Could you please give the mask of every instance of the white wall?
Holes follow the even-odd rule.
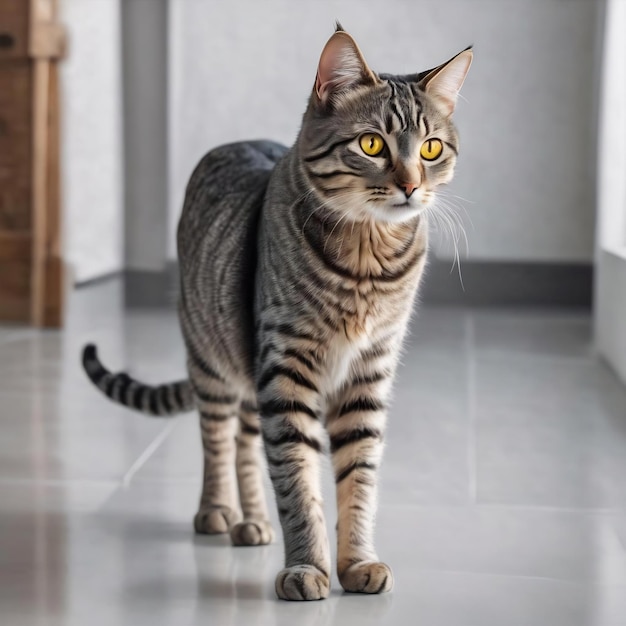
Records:
[[[70,38],[69,57],[62,63],[63,133],[62,161],[63,167],[64,237],[66,258],[73,266],[77,281],[83,281],[121,269],[123,265],[123,178],[121,119],[120,0],[61,0],[61,18],[68,29]]]
[[[170,0],[170,144],[169,257],[175,258],[174,232],[187,180],[196,162],[207,150],[221,143],[248,138],[267,137],[290,143],[294,140],[315,73],[318,57],[337,17],[359,43],[369,63],[375,70],[402,73],[432,68],[470,43],[475,44],[475,61],[463,91],[467,102],[461,102],[456,117],[461,133],[461,158],[451,192],[473,201],[465,204],[474,227],[468,226],[471,259],[552,261],[592,261],[594,208],[593,63],[598,3],[591,0],[441,0],[357,0],[297,1],[282,0],[213,2],[202,0]]]
[[[600,148],[598,158],[598,246],[602,249],[623,253],[626,249],[626,36],[626,3],[622,0],[609,0],[607,7],[605,41],[603,60],[602,100],[600,114]]]
[[[622,0],[610,0],[607,4],[606,31],[603,62],[602,98],[600,113],[600,134],[598,166],[598,221],[594,315],[595,338],[598,351],[612,366],[624,382],[626,382],[626,151],[626,38],[626,3]]]

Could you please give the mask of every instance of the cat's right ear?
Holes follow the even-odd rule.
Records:
[[[354,39],[343,30],[338,30],[331,37],[324,48],[319,61],[315,86],[315,94],[319,102],[324,105],[332,101],[334,97],[360,84],[375,83],[377,79],[375,75],[368,66]]]

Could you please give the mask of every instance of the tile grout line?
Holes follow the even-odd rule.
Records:
[[[476,365],[474,356],[475,338],[475,334],[474,323],[471,312],[468,311],[465,324],[467,370],[467,390],[468,424],[468,448],[467,452],[468,472],[468,485],[469,497],[471,504],[477,504],[477,478],[476,455],[476,434],[475,429],[476,425],[475,414],[476,387],[475,383],[476,375]]]
[[[156,451],[169,435],[176,425],[176,420],[172,420],[154,439],[132,465],[123,476],[121,480],[121,485],[123,488],[127,488],[134,476],[143,466]]]

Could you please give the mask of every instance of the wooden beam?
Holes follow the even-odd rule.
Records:
[[[30,318],[33,325],[41,327],[62,325],[63,267],[60,248],[59,149],[59,109],[58,66],[54,59],[64,51],[64,38],[59,27],[55,22],[57,11],[57,0],[30,0],[30,53],[33,65],[33,108],[32,112],[33,142],[32,183],[32,249]]]

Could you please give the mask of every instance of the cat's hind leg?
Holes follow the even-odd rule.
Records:
[[[199,412],[201,433],[204,456],[204,469],[202,493],[198,511],[194,519],[195,532],[202,534],[212,534],[227,533],[241,518],[238,500],[238,495],[233,468],[235,464],[237,421],[240,399],[238,385],[230,382],[207,364],[198,362],[198,357],[189,360],[189,372]]]
[[[236,459],[236,468],[240,502],[243,513],[243,520],[232,527],[230,533],[233,545],[243,546],[258,545],[264,545],[273,542],[274,534],[269,518],[263,481],[263,470],[260,420],[257,406],[254,402],[242,401],[239,412],[239,432],[237,436]]]

